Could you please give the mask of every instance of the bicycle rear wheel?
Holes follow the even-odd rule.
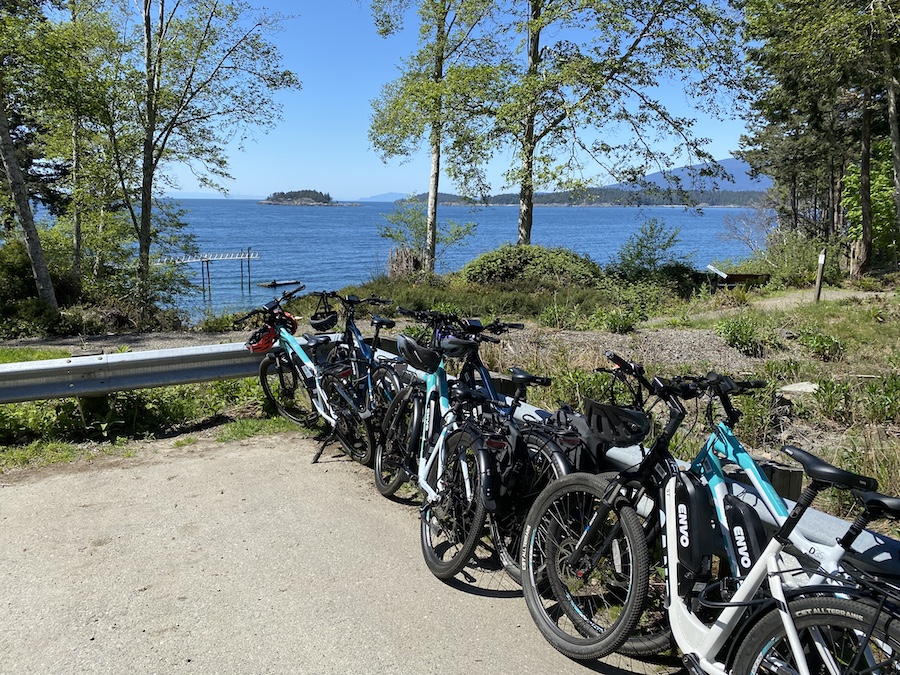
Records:
[[[559,478],[559,470],[553,459],[554,453],[560,450],[551,437],[534,430],[526,430],[522,432],[524,442],[523,457],[514,458],[515,481],[511,488],[498,504],[497,511],[491,514],[489,519],[491,538],[502,565],[509,576],[517,582],[521,583],[521,568],[522,534],[526,517],[530,508],[541,492],[551,482]]]
[[[312,403],[309,391],[290,361],[286,351],[270,353],[260,362],[259,375],[260,383],[266,398],[279,414],[298,425],[306,427],[314,426],[318,418],[318,414]]]
[[[421,412],[416,411],[416,405],[421,405],[421,400],[410,394],[402,394],[393,400],[385,414],[380,441],[376,447],[374,473],[376,489],[385,497],[392,497],[408,478],[405,464],[413,462],[416,453],[415,442],[418,438],[414,430],[414,420],[421,419]]]
[[[369,418],[361,418],[351,402],[346,399],[345,395],[350,396],[347,387],[347,383],[335,376],[330,374],[324,376],[322,380],[322,389],[329,401],[335,416],[334,432],[346,453],[354,460],[366,466],[371,466],[374,458],[375,448],[375,436]]]
[[[568,657],[579,660],[590,660],[604,657],[621,647],[638,624],[649,584],[649,554],[639,518],[631,507],[621,506],[610,509],[602,521],[592,523],[608,484],[591,474],[575,473],[553,482],[540,495],[529,512],[524,530],[523,591],[528,609],[539,630],[552,646]],[[585,546],[577,561],[571,563],[569,559],[588,527],[600,526],[597,539]]]
[[[885,613],[878,613],[873,606],[861,601],[825,596],[803,598],[788,604],[811,675],[824,675],[831,672],[852,675],[876,673],[883,675],[895,675],[900,672],[900,627],[896,618]],[[741,643],[735,657],[733,675],[754,675],[758,673],[796,673],[798,657],[790,648],[781,617],[777,611],[771,611],[762,617]]]
[[[447,436],[445,452],[446,457],[442,475],[438,476],[436,465],[432,467],[429,483],[438,489],[438,499],[424,507],[421,513],[421,544],[426,564],[435,576],[441,579],[448,579],[459,573],[471,558],[485,525],[486,513],[480,492],[480,477],[475,457],[477,439],[467,430],[458,430]]]
[[[399,377],[393,368],[384,365],[374,366],[371,372],[372,401],[370,403],[373,413],[373,427],[377,430],[381,429],[385,414],[393,401],[400,394],[402,387]]]

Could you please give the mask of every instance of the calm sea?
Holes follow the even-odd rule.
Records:
[[[214,260],[209,263],[210,282],[205,292],[187,300],[186,306],[195,317],[207,312],[242,311],[262,304],[276,293],[271,289],[257,286],[258,282],[299,279],[311,290],[335,290],[380,275],[386,268],[391,242],[378,236],[378,226],[385,223],[384,216],[396,208],[390,203],[367,203],[350,206],[315,207],[262,205],[252,200],[195,200],[179,201],[202,254],[253,252],[260,256],[249,265],[233,260]],[[655,218],[681,231],[679,250],[700,270],[713,261],[747,256],[747,249],[736,241],[723,239],[726,219],[748,212],[744,209],[709,208],[700,215],[677,207],[536,207],[532,239],[535,244],[567,247],[587,255],[602,265],[608,262],[646,219]],[[453,271],[481,253],[516,240],[517,206],[480,207],[440,206],[440,221],[477,222],[476,234],[466,245],[446,251],[438,260],[439,272]],[[196,285],[201,286],[200,263],[189,264]]]

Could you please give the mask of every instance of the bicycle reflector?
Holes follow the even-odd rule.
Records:
[[[273,347],[277,337],[276,329],[273,325],[265,324],[259,328],[250,336],[245,345],[248,350],[255,353],[263,353],[267,352]]]
[[[605,404],[586,398],[585,405],[585,417],[593,432],[603,441],[617,447],[626,447],[639,444],[648,434],[650,427],[650,421],[647,415],[641,411],[610,404]]]

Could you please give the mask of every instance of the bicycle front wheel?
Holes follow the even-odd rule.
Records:
[[[473,555],[485,525],[486,515],[485,507],[480,494],[481,486],[475,455],[477,446],[476,439],[469,431],[457,430],[446,439],[446,458],[442,474],[438,475],[436,463],[432,468],[429,483],[439,491],[437,500],[427,504],[421,513],[421,544],[426,564],[435,576],[441,579],[450,579],[461,571]]]
[[[590,474],[575,473],[553,482],[540,495],[529,512],[525,525],[522,585],[527,606],[536,626],[551,645],[569,658],[584,660],[601,659],[621,647],[638,624],[649,585],[649,553],[638,515],[630,506],[620,506],[610,509],[602,520],[593,522],[609,483]],[[599,529],[575,562],[569,561],[588,526]]]
[[[524,444],[522,449],[524,456],[514,458],[514,469],[516,476],[514,484],[498,505],[498,510],[489,517],[491,538],[500,561],[508,575],[517,582],[521,584],[521,564],[522,534],[526,517],[530,508],[544,488],[559,477],[559,470],[553,460],[554,453],[559,451],[558,445],[548,436],[535,430],[526,430],[522,432]]]
[[[895,675],[900,672],[900,628],[895,617],[879,612],[871,605],[855,600],[825,596],[803,598],[789,604],[790,611],[799,635],[803,654],[812,675],[839,673],[843,675],[856,675],[875,673],[883,675]],[[733,675],[749,675],[759,673],[797,673],[799,656],[790,648],[781,617],[777,611],[771,611],[762,617],[741,643],[736,654]]]
[[[267,355],[260,364],[259,373],[260,383],[266,398],[280,415],[301,426],[310,427],[315,425],[319,416],[313,405],[308,389],[289,360],[289,354],[282,352]]]

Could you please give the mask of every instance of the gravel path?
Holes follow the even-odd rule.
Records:
[[[154,673],[415,673],[457,675],[486,672],[530,674],[580,674],[597,670],[608,675],[661,671],[653,665],[608,661],[583,665],[564,658],[545,642],[533,624],[519,590],[499,571],[471,567],[450,585],[433,578],[421,558],[417,508],[381,498],[373,486],[371,471],[327,450],[319,465],[309,463],[316,445],[296,432],[226,443],[201,438],[190,444],[159,441],[134,445],[131,455],[0,475],[0,672],[18,675]]]

